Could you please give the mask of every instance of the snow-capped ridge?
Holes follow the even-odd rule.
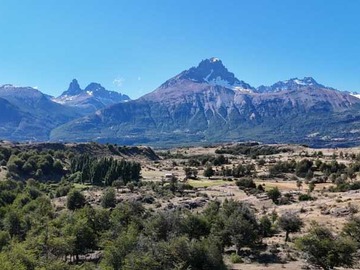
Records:
[[[358,92],[351,92],[350,95],[359,99],[360,99],[360,93]]]
[[[93,82],[86,86],[83,90],[76,79],[73,79],[69,85],[68,89],[62,93],[59,97],[51,99],[54,101],[61,104],[76,107],[80,107],[91,112],[122,101],[129,100],[131,99],[128,96],[114,91],[106,90],[100,83]]]
[[[167,81],[159,87],[162,88],[166,88],[182,80],[187,80],[198,83],[204,83],[209,84],[215,86],[219,86],[224,87],[229,89],[241,91],[241,90],[252,91],[256,89],[251,86],[245,82],[236,78],[234,74],[227,69],[219,58],[213,57],[208,59],[202,60],[198,65],[182,72],[173,78]]]
[[[288,80],[280,81],[270,86],[266,86],[262,85],[257,88],[257,92],[263,93],[266,92],[277,92],[282,91],[295,90],[304,87],[320,88],[324,88],[333,89],[318,83],[314,78],[310,77],[304,77],[302,80],[296,77]]]

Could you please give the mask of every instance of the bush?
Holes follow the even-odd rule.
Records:
[[[231,263],[235,264],[239,263],[243,263],[243,261],[241,257],[237,254],[236,253],[232,253],[230,256],[230,259]]]
[[[308,194],[300,194],[299,197],[299,201],[309,201],[314,200],[314,197],[313,197]]]
[[[295,171],[296,176],[304,178],[312,173],[311,170],[313,163],[312,161],[307,159],[304,159],[302,160],[296,164]]]
[[[267,195],[276,205],[279,201],[280,196],[281,198],[281,193],[279,189],[277,188],[279,187],[275,187],[267,191]]]
[[[102,207],[107,208],[115,207],[116,203],[116,197],[115,190],[112,188],[108,188],[104,193],[102,199],[101,198],[101,203]]]
[[[236,184],[239,188],[240,189],[252,188],[256,188],[256,185],[254,181],[252,180],[254,179],[248,178],[243,178],[238,180],[237,179]]]
[[[0,251],[6,246],[9,244],[11,239],[9,233],[5,231],[0,231]]]
[[[55,197],[59,197],[66,196],[69,192],[71,188],[70,185],[62,185],[58,187],[55,192]]]
[[[67,199],[67,207],[69,210],[73,210],[81,208],[84,206],[86,201],[84,196],[80,191],[76,190],[73,190],[68,194]]]
[[[342,266],[343,267],[351,267],[354,263],[356,248],[356,243],[349,237],[343,237],[335,236],[330,230],[322,226],[316,225],[311,228],[309,234],[296,240],[296,245],[298,249],[306,254],[308,262],[313,265],[319,267],[323,269],[334,269],[334,267]]]
[[[356,190],[360,189],[360,181],[356,181],[356,182],[351,183],[349,189],[352,190]]]

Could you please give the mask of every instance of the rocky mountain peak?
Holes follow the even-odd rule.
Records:
[[[56,98],[52,98],[52,100],[58,103],[72,107],[75,107],[80,110],[82,114],[86,114],[91,113],[97,110],[116,103],[131,100],[128,96],[117,92],[108,90],[104,88],[100,83],[93,82],[86,86],[85,89],[81,89],[76,79],[74,79],[70,84],[68,90],[64,92],[60,96]]]
[[[96,92],[106,90],[101,84],[94,82],[90,83],[85,89],[85,91],[89,91]]]
[[[314,78],[310,77],[304,77],[303,79],[295,78],[290,79],[290,80],[285,81],[281,82],[285,85],[292,86],[290,85],[308,86],[321,87],[323,88],[324,86],[318,83]],[[281,83],[280,81],[279,83]]]
[[[323,85],[318,83],[314,78],[310,77],[305,77],[301,79],[297,78],[292,78],[288,80],[280,81],[270,86],[261,86],[257,88],[258,93],[259,92],[272,92],[287,91],[301,89],[305,87],[318,88],[328,88]]]
[[[78,82],[76,79],[73,79],[69,85],[68,89],[64,92],[63,92],[62,96],[66,95],[69,96],[74,96],[80,94],[82,91]]]
[[[235,77],[234,73],[230,72],[224,65],[220,59],[215,57],[203,60],[199,63],[197,67],[193,67],[189,69],[184,71],[178,75],[164,83],[161,87],[165,88],[178,82],[179,81],[186,80],[198,83],[204,83],[212,85],[216,85],[224,87],[229,89],[236,90],[242,90],[251,91],[255,89],[248,84],[242,81]]]

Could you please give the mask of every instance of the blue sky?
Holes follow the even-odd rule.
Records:
[[[209,57],[216,56],[239,78],[255,86],[272,83],[294,77],[312,76],[319,82],[343,90],[360,91],[360,0],[254,0],[250,1],[232,0],[213,1],[193,0],[128,0],[61,0],[1,0],[0,5],[0,84],[11,83],[17,85],[35,86],[45,93],[57,96],[65,90],[72,79],[77,78],[82,87],[93,81],[101,83],[108,89],[128,94],[133,99],[153,90],[169,78]]]

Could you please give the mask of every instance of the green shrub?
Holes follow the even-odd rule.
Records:
[[[308,194],[300,194],[299,197],[299,201],[309,201],[314,200],[314,198]]]
[[[232,253],[230,256],[230,259],[231,263],[235,264],[239,263],[243,263],[243,259],[237,254],[236,253]]]
[[[254,179],[248,178],[242,178],[238,180],[237,179],[236,184],[239,188],[240,189],[252,188],[256,188],[256,185],[254,181],[252,180]]]

